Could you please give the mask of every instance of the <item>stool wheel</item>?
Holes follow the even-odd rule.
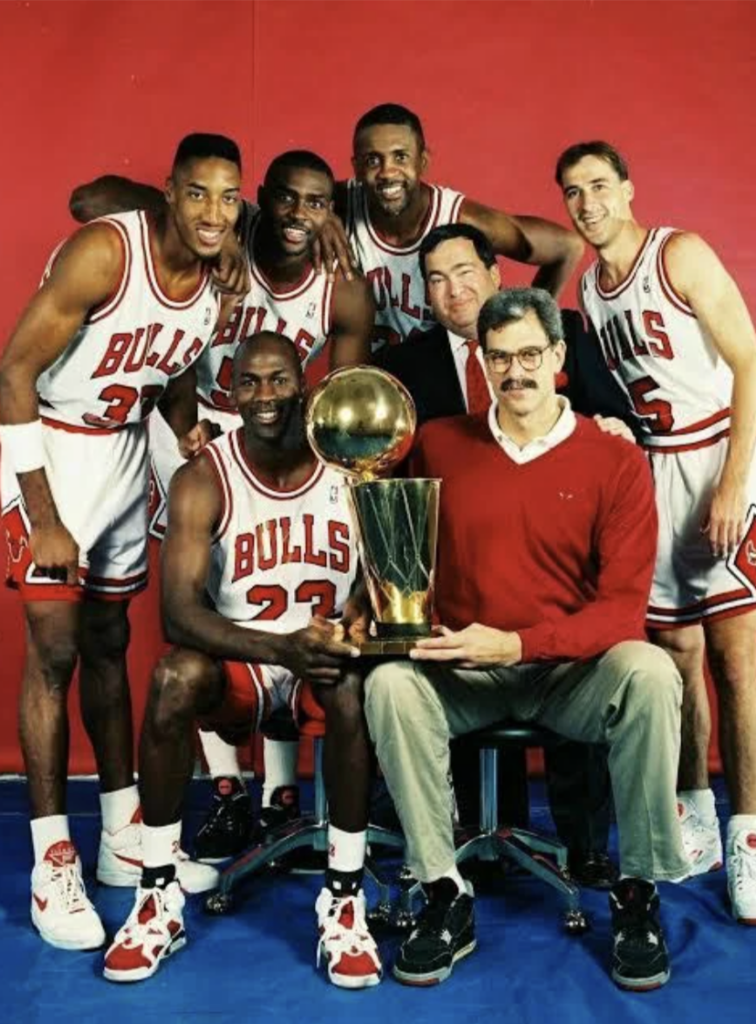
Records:
[[[563,921],[563,926],[568,935],[575,936],[579,936],[584,934],[590,929],[590,925],[586,916],[582,910],[570,910],[565,913]]]
[[[204,909],[206,913],[216,916],[222,916],[232,911],[234,906],[234,901],[231,893],[215,892],[205,898]]]

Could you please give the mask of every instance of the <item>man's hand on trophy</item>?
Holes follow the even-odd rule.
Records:
[[[318,683],[335,683],[341,679],[345,670],[345,660],[358,657],[360,653],[358,648],[343,641],[344,628],[319,616],[314,616],[306,627],[288,635],[286,655],[281,661],[299,678],[305,678]]]
[[[453,631],[444,626],[437,627],[435,636],[417,640],[416,645],[409,653],[409,657],[414,660],[456,662],[459,668],[482,668],[492,666],[505,666],[517,664],[522,658],[522,645],[518,633],[506,632],[477,623],[473,623],[460,631]]]

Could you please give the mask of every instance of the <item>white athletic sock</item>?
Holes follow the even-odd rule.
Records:
[[[34,819],[30,821],[35,865],[40,863],[51,846],[62,841],[70,841],[70,834],[67,814],[61,815],[51,815]]]
[[[161,867],[174,864],[181,836],[181,820],[167,825],[154,827],[142,824],[142,844],[143,866],[147,868]]]
[[[212,731],[199,730],[199,735],[204,755],[210,775],[214,778],[222,776],[235,777],[241,779],[241,771],[238,758],[237,748],[223,740],[218,734]]]
[[[291,741],[275,740],[264,737],[264,760],[265,776],[262,794],[262,807],[269,807],[273,791],[280,786],[297,786],[297,777],[296,773],[299,744],[298,740]]]
[[[367,831],[353,833],[344,831],[329,824],[328,829],[328,842],[329,846],[328,861],[328,866],[331,870],[339,872],[350,873],[362,870],[365,858],[367,841]]]
[[[709,788],[705,789],[695,789],[679,791],[677,795],[679,800],[688,807],[694,809],[698,817],[704,822],[708,824],[714,824],[717,819],[714,792]]]
[[[756,814],[739,814],[730,816],[727,828],[727,838],[729,842],[735,834],[743,830],[747,830],[756,833]]]
[[[100,793],[100,801],[103,830],[112,834],[131,823],[140,802],[137,784],[107,793]]]

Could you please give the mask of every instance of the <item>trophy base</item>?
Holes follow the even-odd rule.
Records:
[[[395,658],[407,657],[409,653],[416,645],[417,641],[420,637],[415,638],[373,639],[357,642],[360,652],[360,657]]]

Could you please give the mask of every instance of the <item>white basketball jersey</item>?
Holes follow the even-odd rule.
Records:
[[[233,410],[230,398],[233,357],[237,344],[246,337],[264,330],[285,334],[294,342],[304,366],[322,348],[331,330],[333,285],[324,274],[316,274],[312,265],[296,285],[281,289],[267,279],[254,258],[253,243],[259,220],[259,208],[245,202],[242,241],[248,254],[251,274],[251,289],[230,317],[222,331],[217,332],[198,364],[198,393],[203,404],[222,411]]]
[[[361,183],[351,179],[348,183],[347,200],[347,232],[366,279],[372,284],[376,306],[376,337],[380,345],[402,343],[414,330],[425,331],[435,324],[419,264],[418,253],[422,241],[433,228],[457,222],[464,195],[448,188],[425,183],[430,192],[430,203],[427,217],[419,238],[408,247],[393,246],[380,237],[370,220],[366,193]]]
[[[650,232],[626,279],[610,292],[601,288],[598,263],[594,263],[582,277],[581,292],[584,309],[598,336],[606,364],[626,394],[644,434],[645,446],[670,451],[689,450],[713,443],[729,433],[729,409],[733,375],[689,305],[675,291],[665,270],[665,245],[676,232],[671,228],[657,228]]]
[[[262,482],[248,462],[241,446],[242,429],[227,432],[203,450],[214,466],[223,498],[223,510],[214,538],[207,590],[218,612],[233,621],[277,633],[287,632],[305,627],[314,613],[329,618],[340,613],[350,592],[357,566],[355,536],[351,524],[344,475],[318,464],[309,479],[294,491],[279,491]]]
[[[219,305],[208,274],[204,272],[193,294],[180,302],[167,297],[160,286],[150,246],[150,225],[144,213],[137,211],[101,218],[118,232],[125,253],[122,279],[110,299],[91,311],[65,350],[37,380],[42,418],[82,429],[110,430],[141,421],[149,415],[171,378],[181,373],[196,360],[208,342],[218,317]],[[44,275],[48,275],[60,247],[50,259]]]

